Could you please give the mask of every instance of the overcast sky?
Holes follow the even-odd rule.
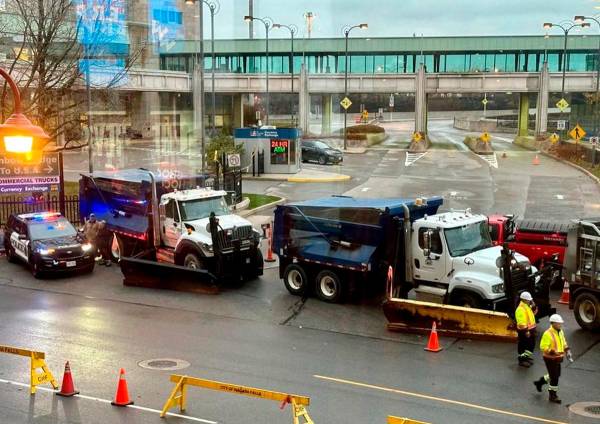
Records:
[[[298,25],[301,37],[305,31],[303,13],[310,11],[318,15],[314,22],[313,37],[340,37],[343,25],[366,22],[370,25],[368,30],[356,33],[367,37],[408,36],[422,33],[426,36],[543,34],[542,23],[546,21],[559,22],[573,18],[575,14],[595,15],[600,13],[600,0],[254,0],[254,15],[261,17],[267,16],[280,23]],[[248,0],[220,0],[221,10],[215,19],[215,34],[217,38],[248,38],[247,24],[242,20],[248,11]],[[264,38],[264,26],[255,25],[256,38]],[[277,31],[272,37],[287,37],[286,33]],[[589,32],[598,33],[597,27],[593,27]],[[204,12],[208,17],[208,7]],[[208,36],[208,18],[206,28]]]

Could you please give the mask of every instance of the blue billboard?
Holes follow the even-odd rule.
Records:
[[[74,3],[78,20],[78,39],[84,49],[84,58],[80,62],[80,69],[83,74],[89,72],[91,85],[98,87],[103,87],[119,85],[126,83],[125,66],[125,59],[129,52],[129,43],[125,0],[75,0]]]

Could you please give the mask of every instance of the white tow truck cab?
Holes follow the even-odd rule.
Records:
[[[411,265],[417,299],[464,306],[496,309],[498,303],[506,300],[501,262],[500,261],[502,246],[493,247],[489,233],[487,217],[483,215],[473,214],[467,211],[453,211],[424,217],[413,222],[411,244],[412,258]],[[515,253],[516,266],[524,278],[536,271],[530,264],[528,258]]]

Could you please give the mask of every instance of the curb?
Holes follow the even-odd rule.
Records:
[[[247,217],[255,214],[262,211],[283,203],[288,199],[285,198],[280,198],[279,200],[263,205],[260,206],[254,209],[244,210],[237,214],[238,216],[243,217]]]
[[[318,178],[304,177],[290,177],[286,180],[289,182],[302,183],[317,183],[334,182],[338,182],[347,181],[351,180],[351,176],[345,175],[340,175],[333,177]]]
[[[558,157],[548,153],[547,152],[539,151],[540,154],[558,161],[559,162],[566,164],[582,172],[596,182],[596,184],[600,185],[600,178],[597,177],[591,173],[591,172],[584,168],[567,160]]]
[[[277,177],[263,177],[243,176],[244,181],[245,180],[252,181],[276,181],[283,182],[287,181],[289,177],[286,177],[283,173],[281,178]]]

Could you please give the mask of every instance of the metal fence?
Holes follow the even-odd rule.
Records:
[[[4,226],[7,222],[9,216],[14,213],[19,214],[48,211],[59,211],[60,207],[58,195],[46,195],[37,197],[29,196],[18,196],[2,196],[0,199],[0,226]],[[77,194],[70,196],[65,196],[65,215],[67,219],[75,225],[80,225],[79,206],[79,199]]]

